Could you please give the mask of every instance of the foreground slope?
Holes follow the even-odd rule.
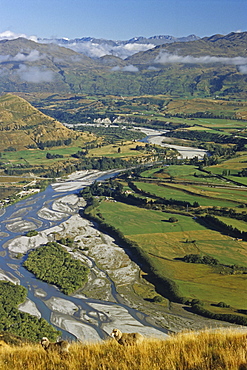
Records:
[[[162,370],[207,370],[211,369],[224,370],[247,370],[246,345],[246,333],[226,331],[212,332],[204,332],[193,332],[175,335],[166,340],[147,339],[140,345],[126,347],[120,345],[112,339],[106,341],[98,344],[76,343],[71,344],[68,354],[62,355],[55,353],[47,354],[40,344],[17,346],[13,346],[3,343],[0,349],[0,365],[2,370],[14,370],[25,369],[29,370],[58,369],[76,370],[80,369],[87,370],[109,369],[134,370]]]

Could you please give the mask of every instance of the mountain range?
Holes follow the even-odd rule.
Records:
[[[171,42],[155,46],[147,50],[138,52],[124,59],[118,57],[114,55],[104,55],[97,58],[93,58],[65,47],[52,43],[35,42],[24,38],[0,41],[0,92],[54,92],[117,95],[167,94],[173,96],[220,97],[245,99],[247,94],[247,32],[216,35],[190,41]],[[156,36],[162,40],[166,36]]]
[[[38,38],[38,42],[43,43],[51,43],[56,44],[60,46],[64,46],[73,50],[77,52],[82,53],[90,57],[94,58],[101,57],[105,55],[113,55],[119,57],[123,59],[136,53],[136,52],[143,51],[150,49],[158,45],[169,43],[194,41],[199,39],[199,37],[195,35],[190,35],[186,37],[176,37],[168,35],[159,35],[146,38],[141,36],[132,38],[128,40],[113,40],[101,39],[89,37],[85,37],[72,39],[64,38],[58,38],[48,39]]]

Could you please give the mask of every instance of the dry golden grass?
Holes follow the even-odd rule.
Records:
[[[243,333],[239,333],[228,330],[216,332],[205,332],[197,333],[193,332],[183,333],[172,336],[167,340],[156,340],[146,339],[143,344],[129,347],[120,346],[115,340],[110,340],[97,344],[88,344],[72,343],[69,354],[61,356],[55,353],[48,354],[38,345],[18,347],[0,347],[0,366],[1,370],[87,370],[140,370],[212,370],[242,370],[247,368],[244,367],[247,362],[247,335]]]

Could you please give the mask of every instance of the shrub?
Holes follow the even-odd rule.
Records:
[[[161,303],[163,301],[163,297],[159,295],[158,295],[153,298],[153,302],[157,303]]]
[[[26,236],[29,237],[35,236],[39,234],[38,233],[37,230],[31,230],[27,232]]]
[[[168,221],[172,223],[178,222],[178,219],[174,217],[170,217]]]
[[[229,305],[224,302],[220,302],[217,304],[215,305],[222,308],[228,308],[231,306]]]

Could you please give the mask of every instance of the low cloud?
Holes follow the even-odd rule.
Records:
[[[147,69],[151,71],[159,71],[160,69],[154,66],[149,66]]]
[[[129,66],[125,66],[121,69],[124,71],[131,72],[137,72],[140,70],[138,68],[132,65],[127,65]]]
[[[128,66],[121,67],[117,66],[112,68],[112,71],[116,71],[131,72],[138,72],[139,70],[138,68],[132,65],[128,65]]]
[[[85,42],[71,43],[66,44],[66,46],[74,51],[84,54],[92,58],[99,58],[105,55],[112,55],[124,59],[136,53],[142,51],[146,51],[156,46],[152,44],[143,44],[133,43],[118,45],[112,45],[105,43],[100,44],[89,41]],[[58,44],[61,46],[65,46],[64,44]]]
[[[19,62],[34,62],[45,58],[45,55],[41,55],[38,50],[31,50],[29,54],[20,53],[20,52],[15,55],[16,56],[6,55],[0,55],[0,63],[16,61]]]
[[[200,64],[206,64],[217,63],[238,66],[240,66],[239,69],[241,72],[241,68],[243,71],[247,65],[247,58],[241,57],[227,58],[229,57],[216,57],[208,55],[203,56],[199,57],[194,57],[190,55],[188,55],[184,56],[180,55],[165,53],[161,53],[155,58],[154,63],[169,64],[167,63]]]
[[[13,58],[14,61],[28,62],[32,62],[45,58],[45,55],[41,55],[38,50],[32,50],[28,55],[22,54],[24,53],[19,53],[14,57]]]
[[[159,63],[163,64],[172,63],[194,64],[205,64],[218,63],[230,65],[243,65],[247,64],[247,58],[243,57],[222,57],[208,56],[194,57],[189,55],[185,56],[182,56],[174,54],[164,53],[160,53],[155,59],[155,63]]]
[[[240,65],[242,66],[238,66],[240,67],[238,68],[240,73],[245,74],[247,74],[247,65]]]
[[[15,33],[11,31],[7,30],[8,31],[5,31],[1,33],[0,34],[0,40],[8,39],[9,40],[15,39],[21,37],[37,42],[37,37],[35,36],[28,36],[25,34],[19,33]]]
[[[52,70],[42,69],[38,67],[33,67],[24,65],[20,65],[19,69],[17,73],[22,80],[31,83],[33,83],[52,82],[55,76],[55,74]]]
[[[239,66],[238,70],[242,73],[246,73],[247,63],[247,58],[245,57],[219,57],[211,56],[205,55],[207,56],[194,57],[189,55],[185,56],[182,56],[174,54],[170,54],[165,52],[166,53],[161,53],[155,58],[154,63],[167,64],[181,63],[184,64],[207,64],[218,63],[228,65],[232,65]]]

